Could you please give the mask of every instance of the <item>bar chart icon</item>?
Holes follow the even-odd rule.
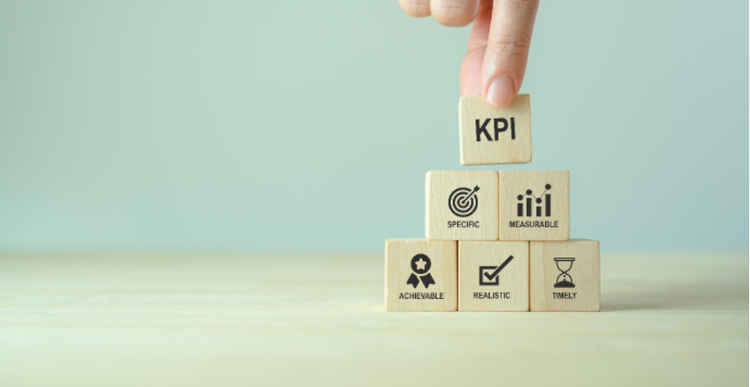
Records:
[[[537,217],[551,217],[551,195],[550,191],[552,187],[550,184],[546,184],[544,188],[545,188],[541,195],[537,196],[534,195],[531,189],[526,190],[525,195],[520,193],[517,197],[519,203],[517,203],[517,217],[531,217],[535,215]]]

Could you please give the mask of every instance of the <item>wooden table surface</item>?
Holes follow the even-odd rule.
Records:
[[[386,385],[429,386],[536,385],[541,386],[748,385],[748,253],[713,253],[616,254],[602,251],[602,313],[385,313],[383,305],[383,254],[288,254],[223,255],[201,254],[98,254],[0,255],[0,386],[68,386],[157,385],[204,386],[313,385]]]

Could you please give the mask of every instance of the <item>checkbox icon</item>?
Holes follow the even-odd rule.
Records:
[[[499,275],[502,270],[513,260],[513,256],[511,255],[499,266],[479,266],[479,285],[486,286],[499,286]]]

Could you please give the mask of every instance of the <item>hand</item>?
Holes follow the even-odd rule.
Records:
[[[431,15],[440,23],[447,26],[464,26],[473,23],[467,51],[462,63],[460,78],[461,96],[475,96],[482,95],[488,104],[497,107],[505,107],[511,104],[513,99],[520,89],[524,76],[535,18],[538,6],[538,0],[494,0],[465,0],[399,0],[401,8],[409,15],[415,17],[425,17]]]

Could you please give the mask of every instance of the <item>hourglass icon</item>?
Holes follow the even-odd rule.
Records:
[[[561,273],[557,278],[556,282],[554,285],[555,288],[574,288],[575,286],[572,281],[572,277],[567,273],[572,269],[572,265],[576,258],[573,257],[555,257],[554,260],[556,263],[558,269]]]

